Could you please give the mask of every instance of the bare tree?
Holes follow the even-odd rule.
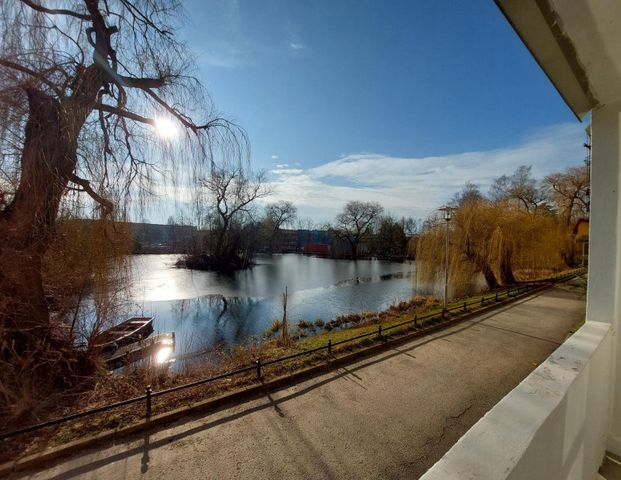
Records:
[[[543,182],[549,196],[551,202],[561,216],[565,224],[568,225],[580,218],[588,218],[590,206],[590,188],[589,165],[578,167],[570,167],[561,172],[554,173],[545,177]]]
[[[211,176],[201,179],[200,183],[206,196],[204,200],[209,207],[210,227],[208,246],[202,254],[205,262],[202,268],[220,270],[227,270],[246,267],[248,258],[238,258],[238,252],[243,234],[243,229],[250,221],[254,202],[270,193],[264,182],[264,174],[261,172],[255,175],[245,172],[242,168],[226,166],[212,169]],[[190,262],[190,265],[201,267],[195,263]]]
[[[418,233],[421,227],[420,222],[415,219],[411,217],[401,217],[400,224],[406,236],[409,240],[411,238]]]
[[[342,212],[337,215],[334,231],[337,236],[347,241],[351,248],[352,259],[357,259],[358,255],[358,248],[363,238],[370,233],[378,219],[383,212],[383,207],[375,202],[370,202],[350,201],[345,206]]]
[[[266,205],[265,210],[263,225],[267,232],[270,251],[271,253],[274,249],[274,245],[283,226],[290,225],[294,223],[297,217],[297,209],[293,203],[288,201],[281,201]]]
[[[514,173],[509,176],[506,175],[496,178],[490,189],[490,198],[494,201],[514,201],[528,212],[532,212],[538,208],[545,199],[545,195],[538,186],[536,181],[531,175],[532,166],[522,165],[516,169]]]
[[[245,134],[233,124],[217,116],[200,84],[192,76],[192,60],[184,46],[175,36],[180,10],[177,0],[82,0],[49,2],[49,7],[36,0],[5,0],[0,3],[0,36],[3,47],[0,56],[0,207],[0,359],[10,365],[18,363],[24,358],[45,357],[48,351],[69,353],[74,349],[51,325],[42,278],[42,259],[50,244],[63,195],[70,191],[89,196],[102,215],[112,215],[114,203],[150,189],[154,182],[161,182],[167,170],[199,172],[202,165],[209,166],[224,156],[243,156],[246,146]],[[45,371],[48,377],[68,382],[72,375]],[[163,141],[157,134],[170,135],[175,131],[181,131],[175,140]],[[186,169],[178,168],[181,161],[192,163]],[[65,367],[77,364],[66,361]]]
[[[318,228],[313,220],[309,218],[298,218],[297,223],[296,221],[296,226],[298,230],[305,230],[310,231],[314,230]]]
[[[468,203],[479,202],[484,200],[484,197],[480,190],[479,186],[477,184],[470,182],[466,182],[462,189],[453,196],[451,203],[457,206],[461,206]],[[497,183],[499,180],[504,182],[504,180],[497,179]]]

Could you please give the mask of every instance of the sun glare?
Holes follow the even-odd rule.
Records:
[[[161,137],[169,139],[175,137],[177,133],[177,127],[174,122],[167,118],[160,117],[155,119],[155,128],[157,132]]]
[[[156,363],[158,364],[162,364],[168,361],[172,356],[174,352],[174,351],[173,347],[169,346],[165,346],[158,351],[156,355]]]

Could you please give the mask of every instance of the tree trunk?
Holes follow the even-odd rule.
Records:
[[[61,199],[75,170],[77,162],[77,141],[81,128],[90,112],[103,77],[98,67],[92,66],[85,70],[72,98],[66,98],[61,102],[38,90],[27,89],[29,115],[25,128],[24,145],[21,158],[20,182],[11,203],[0,213],[0,380],[8,392],[30,391],[35,397],[46,397],[52,392],[65,390],[84,380],[96,366],[85,354],[75,349],[70,336],[52,325],[43,286],[42,261],[51,241]],[[18,422],[33,414],[30,409],[25,409],[13,419]],[[0,412],[7,408],[0,404]]]
[[[482,274],[483,274],[489,289],[493,289],[498,288],[499,284],[494,273],[492,269],[487,262],[480,262],[480,267]]]
[[[216,244],[213,253],[213,260],[216,264],[214,266],[216,270],[222,269],[226,263],[227,259],[225,253],[225,242],[229,226],[229,221],[225,218],[223,218],[223,224],[217,233],[216,240]]]
[[[352,260],[357,260],[358,254],[357,255],[358,246],[358,242],[352,241],[350,239],[351,252],[351,256]]]
[[[29,89],[28,94],[30,113],[25,132],[25,140],[21,163],[22,168],[20,182],[14,198],[4,211],[0,212],[0,296],[2,300],[0,307],[0,323],[4,330],[4,340],[2,344],[2,358],[10,350],[21,356],[49,337],[49,314],[44,294],[41,268],[43,255],[48,248],[61,197],[75,166],[75,142],[66,141],[66,132],[61,132],[60,106],[58,102],[42,92]]]
[[[500,277],[503,284],[506,285],[517,283],[513,273],[512,268],[512,254],[508,249],[504,249],[504,250],[501,256],[500,267]]]

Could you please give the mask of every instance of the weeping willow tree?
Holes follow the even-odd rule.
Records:
[[[573,239],[562,218],[542,211],[529,214],[519,211],[512,213],[510,220],[504,231],[505,242],[510,241],[512,249],[511,262],[511,267],[517,279],[522,281],[534,279],[565,268],[569,265],[566,260],[573,248]]]
[[[92,353],[96,353],[93,343],[99,333],[108,327],[126,305],[130,279],[129,255],[133,252],[133,238],[128,225],[114,222],[105,217],[90,219],[77,218],[75,211],[63,209],[60,213],[56,223],[55,234],[43,259],[43,268],[42,275],[51,322],[63,325],[69,344],[87,347]]]
[[[527,280],[564,267],[563,254],[567,247],[568,236],[566,230],[556,217],[541,211],[528,212],[503,202],[494,202],[481,198],[463,201],[456,210],[450,223],[449,239],[450,281],[457,293],[467,293],[476,275],[482,275],[489,289],[493,289],[502,284],[512,284],[519,280]],[[435,282],[444,271],[445,253],[445,225],[443,220],[435,218],[427,222],[418,241],[416,255],[418,265],[417,269],[420,280],[424,282]]]
[[[70,191],[88,198],[98,217],[117,218],[124,216],[130,201],[141,205],[151,192],[160,190],[167,181],[174,185],[206,175],[223,157],[241,162],[247,149],[244,131],[217,115],[206,92],[193,76],[193,60],[175,34],[182,18],[178,0],[84,0],[44,2],[29,0],[3,0],[0,4],[0,140],[0,385],[7,392],[19,383],[30,382],[43,394],[47,388],[64,388],[89,370],[88,360],[58,324],[59,318],[50,314],[45,282],[45,258],[55,240],[60,206]],[[24,364],[30,365],[27,375]]]
[[[425,223],[416,243],[416,266],[417,282],[433,285],[443,281],[446,255],[446,233],[444,220],[437,218],[432,218]],[[453,295],[459,295],[473,290],[473,279],[478,270],[474,263],[466,261],[463,254],[455,241],[453,223],[449,235],[451,239],[449,247],[449,282]]]

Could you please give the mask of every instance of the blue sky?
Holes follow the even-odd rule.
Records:
[[[474,181],[486,189],[492,178],[515,169],[519,164],[533,164],[534,174],[541,175],[583,161],[584,124],[579,124],[491,0],[417,1],[186,0],[187,25],[180,31],[199,60],[197,75],[209,91],[218,110],[244,127],[251,141],[253,167],[269,171],[274,194],[271,200],[288,199],[298,204],[300,216],[322,221],[329,220],[347,200],[378,200],[394,213],[423,217],[454,194],[465,181]]]

